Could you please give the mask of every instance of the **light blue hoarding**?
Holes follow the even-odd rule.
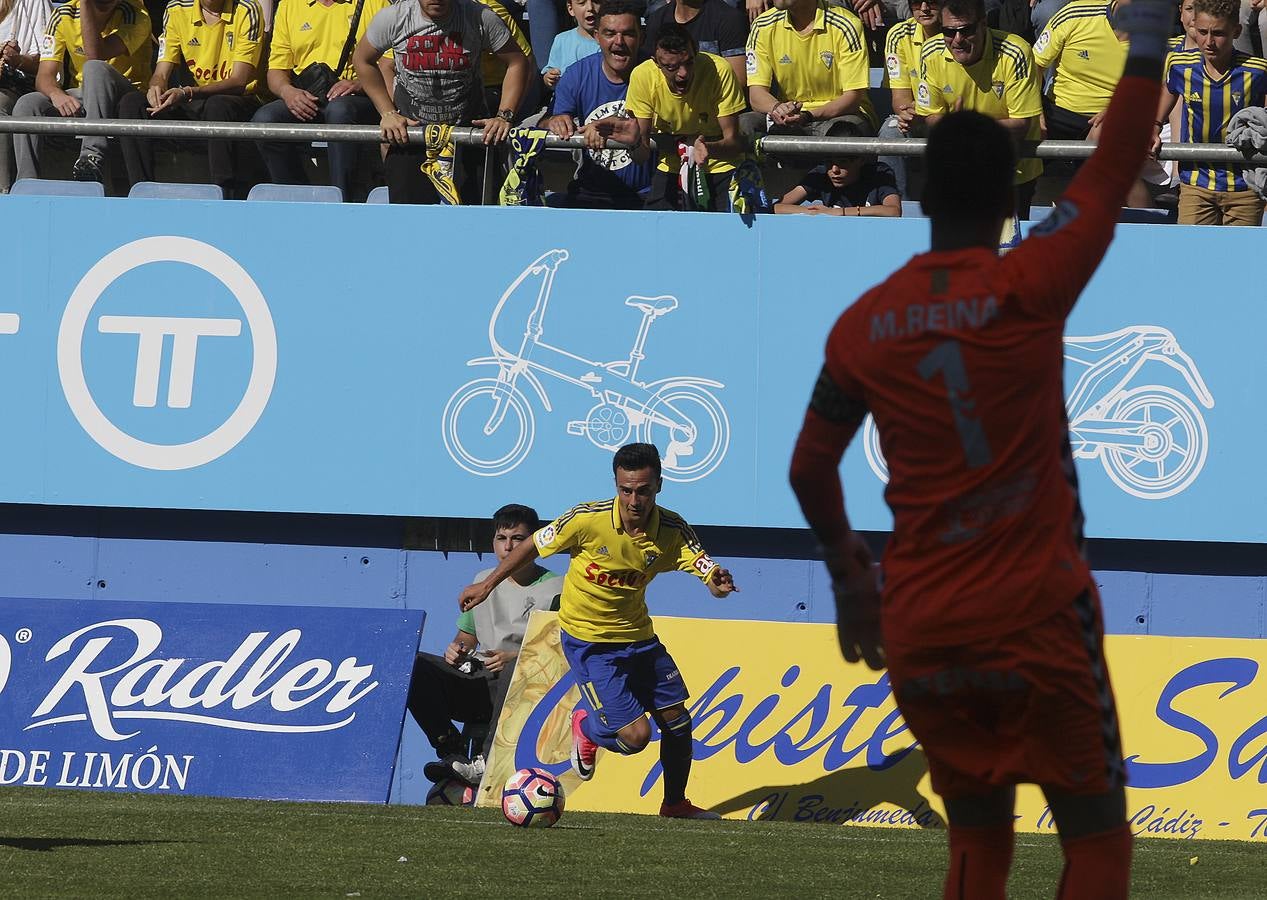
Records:
[[[776,527],[801,525],[784,473],[831,321],[860,293],[927,244],[926,220],[848,222],[806,217],[761,217],[750,229],[734,216],[583,212],[8,198],[3,263],[13,288],[0,301],[0,405],[8,428],[0,452],[0,502],[399,515],[482,516],[512,498],[551,513],[606,492],[611,448],[636,438],[656,442],[666,456],[667,504],[697,523]],[[1090,534],[1101,537],[1228,541],[1267,541],[1260,511],[1267,495],[1257,456],[1263,441],[1264,360],[1258,349],[1267,315],[1245,292],[1211,293],[1208,275],[1183,260],[1253,258],[1260,235],[1252,230],[1125,226],[1069,324],[1066,384]],[[844,464],[849,505],[857,527],[886,530],[882,453],[863,434]]]
[[[406,695],[422,622],[422,611],[169,603],[6,600],[0,607],[0,784],[274,799],[387,802],[405,709]]]

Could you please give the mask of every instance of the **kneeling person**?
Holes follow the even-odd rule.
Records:
[[[487,603],[459,615],[457,633],[442,657],[420,652],[416,658],[409,689],[408,708],[441,759],[424,767],[424,774],[435,783],[452,776],[474,786],[479,784],[532,610],[557,609],[564,578],[530,561],[510,572],[508,577],[491,592]],[[534,508],[510,503],[494,512],[493,552],[500,563],[522,543],[531,544],[532,535],[541,522]],[[467,757],[467,739],[454,728],[453,721],[488,726],[479,752]],[[486,578],[495,571],[490,568],[476,574],[477,581]]]
[[[577,505],[520,545],[486,579],[465,589],[459,598],[463,610],[477,607],[512,572],[541,555],[568,552],[572,555],[561,595],[560,618],[562,646],[583,698],[572,714],[573,768],[584,781],[593,777],[598,746],[624,754],[640,753],[651,740],[648,712],[661,730],[660,751],[665,793],[660,816],[714,820],[718,815],[695,806],[685,796],[693,749],[691,719],[684,703],[689,695],[674,661],[656,635],[645,603],[646,584],[659,573],[672,570],[689,572],[700,578],[715,597],[722,598],[736,590],[731,574],[708,557],[689,526],[679,515],[658,507],[655,499],[662,487],[660,456],[651,444],[629,444],[619,449],[612,460],[617,492],[615,499]]]

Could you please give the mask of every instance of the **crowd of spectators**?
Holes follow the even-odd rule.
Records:
[[[571,184],[545,198],[548,205],[586,208],[731,210],[743,179],[752,177],[755,139],[766,134],[900,138],[922,137],[941,116],[958,109],[976,110],[1001,121],[1020,143],[1044,138],[1093,141],[1125,59],[1125,36],[1113,28],[1114,0],[649,0],[248,0],[173,0],[160,10],[147,9],[142,0],[0,0],[0,115],[193,120],[216,122],[378,124],[391,203],[481,202],[486,152],[447,143],[450,126],[476,126],[488,145],[505,146],[519,133],[585,136]],[[1263,0],[1182,0],[1158,118],[1158,141],[1222,143],[1238,111],[1263,106],[1267,95]],[[769,211],[900,216],[902,198],[916,199],[919,163],[911,156],[763,159],[791,171],[781,178],[795,185],[774,200]],[[1152,206],[1176,200],[1181,222],[1258,225],[1264,204],[1238,167],[1201,162],[1165,167],[1153,161],[1142,173],[1130,205]],[[0,193],[17,178],[65,177],[45,170],[38,134],[0,135]],[[262,140],[256,144],[268,181],[306,184],[314,172],[307,143]],[[331,142],[327,152],[328,178],[351,200],[364,190],[365,145]],[[242,195],[240,146],[214,139],[205,146],[210,177],[230,196]],[[76,180],[106,181],[108,138],[83,137],[70,176]],[[153,143],[145,138],[118,140],[129,184],[156,179]],[[1027,218],[1044,167],[1039,159],[1022,156],[1016,170],[1017,216]],[[410,143],[408,128],[431,126],[426,144]],[[883,88],[872,87],[872,67],[883,68]],[[606,149],[608,139],[626,142],[632,150]]]

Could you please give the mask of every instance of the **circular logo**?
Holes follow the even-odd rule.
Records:
[[[265,409],[274,384],[277,364],[277,344],[273,321],[264,296],[249,274],[231,257],[209,244],[185,237],[161,236],[138,240],[115,249],[95,264],[82,278],[69,298],[59,329],[57,350],[58,370],[64,394],[77,421],[97,444],[119,459],[142,468],[171,471],[193,468],[211,462],[231,450],[250,432]],[[97,300],[114,281],[134,269],[155,262],[174,262],[194,266],[215,278],[233,295],[245,314],[253,345],[252,371],[242,399],[227,419],[210,433],[184,444],[160,444],[145,442],[119,429],[98,407],[87,386],[82,361],[82,341],[89,316]]]

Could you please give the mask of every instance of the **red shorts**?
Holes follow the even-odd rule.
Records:
[[[980,796],[1007,785],[1033,783],[1085,795],[1104,793],[1126,784],[1116,711],[1103,656],[1103,627],[1098,596],[1088,591],[1050,618],[1023,630],[961,646],[923,647],[886,643],[886,659],[897,704],[912,733],[919,740],[928,759],[933,788],[946,799]]]

